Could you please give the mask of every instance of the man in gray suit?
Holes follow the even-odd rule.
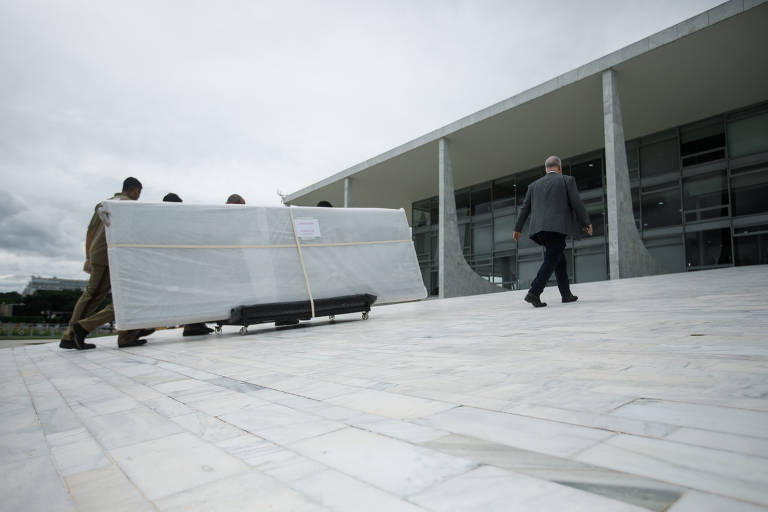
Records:
[[[519,240],[523,226],[530,215],[529,237],[537,243],[546,247],[544,260],[524,300],[536,307],[543,307],[548,305],[540,300],[540,294],[554,271],[563,303],[574,302],[578,299],[570,290],[564,251],[568,234],[578,239],[583,231],[592,236],[592,226],[585,207],[579,195],[575,180],[572,176],[563,176],[560,158],[551,155],[545,162],[546,175],[527,186],[527,192],[515,226],[513,235],[515,242]]]

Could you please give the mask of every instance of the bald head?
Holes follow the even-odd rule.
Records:
[[[559,157],[555,156],[549,156],[545,161],[545,168],[546,172],[553,172],[553,171],[557,172],[562,173],[561,161]]]

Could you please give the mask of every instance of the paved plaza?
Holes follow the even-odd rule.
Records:
[[[272,511],[607,511],[740,512],[768,510],[768,267],[758,266],[574,285],[579,303],[561,305],[555,287],[545,291],[548,308],[534,309],[522,301],[525,291],[377,307],[366,322],[357,315],[338,316],[335,324],[320,318],[296,328],[253,326],[246,337],[225,326],[224,334],[182,339],[180,328],[157,332],[144,347],[117,350],[115,337],[98,338],[95,351],[61,351],[55,343],[0,349],[0,510],[46,511],[237,510]]]

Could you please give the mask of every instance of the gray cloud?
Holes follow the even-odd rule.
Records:
[[[309,2],[305,1],[155,2],[8,0],[0,3],[0,177],[4,193],[0,203],[0,275],[56,272],[79,278],[85,228],[94,204],[115,192],[126,175],[137,176],[145,185],[142,200],[157,201],[168,191],[178,192],[187,202],[222,202],[233,191],[244,195],[250,204],[279,205],[276,189],[291,192],[666,27],[717,4],[719,0],[621,2],[598,0],[584,2],[487,0],[359,2],[353,1]]]

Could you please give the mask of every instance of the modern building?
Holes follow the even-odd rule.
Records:
[[[286,196],[286,205],[315,205],[320,199],[347,206],[401,208],[406,209],[425,284],[432,294],[451,296],[490,291],[489,282],[504,288],[528,288],[541,260],[542,249],[526,238],[517,245],[512,238],[513,227],[528,184],[542,175],[544,158],[554,153],[564,158],[564,173],[575,176],[595,229],[594,237],[569,242],[567,253],[569,273],[575,282],[580,282],[732,266],[768,263],[768,4],[765,0],[732,0],[692,18]]]
[[[22,294],[25,296],[31,295],[38,291],[45,290],[55,291],[72,290],[85,290],[88,280],[61,279],[56,277],[48,278],[37,276],[31,276],[30,280]]]

